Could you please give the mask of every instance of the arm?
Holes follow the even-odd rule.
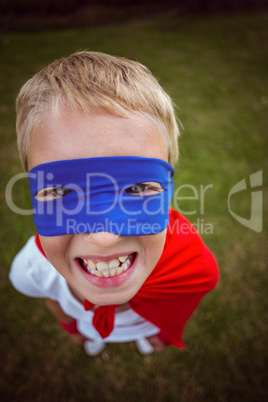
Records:
[[[58,320],[63,322],[66,323],[70,323],[74,320],[73,317],[70,316],[65,313],[62,309],[60,305],[57,301],[47,298],[44,300],[46,301],[46,305],[50,311]]]
[[[59,322],[61,322],[65,324],[69,324],[75,321],[74,318],[66,314],[62,309],[60,305],[57,301],[47,298],[45,300],[48,308],[53,315],[57,318]],[[69,334],[73,342],[77,344],[84,344],[85,341],[88,340],[85,336],[79,333],[75,333],[77,334]]]

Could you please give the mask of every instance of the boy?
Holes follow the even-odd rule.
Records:
[[[37,235],[31,238],[13,261],[10,276],[11,282],[20,292],[33,297],[44,297],[48,307],[76,343],[84,344],[88,355],[97,355],[104,347],[106,342],[121,342],[136,341],[138,349],[143,354],[164,349],[167,345],[184,346],[181,338],[184,326],[204,295],[216,285],[218,278],[216,261],[188,221],[175,210],[169,210],[173,185],[173,167],[178,157],[177,141],[179,133],[171,100],[146,67],[136,62],[101,53],[84,51],[56,61],[39,72],[22,87],[17,99],[17,130],[20,155],[29,178]]]

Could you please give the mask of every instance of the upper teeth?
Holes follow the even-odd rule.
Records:
[[[129,255],[122,256],[113,259],[109,262],[100,261],[96,263],[92,261],[83,259],[84,263],[86,266],[88,272],[99,277],[107,277],[121,274],[124,271],[131,265],[131,259],[133,255]]]

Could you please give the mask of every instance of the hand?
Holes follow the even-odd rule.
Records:
[[[90,340],[90,339],[79,333],[75,334],[70,334],[70,336],[73,342],[79,345],[83,345],[86,341]]]
[[[156,335],[146,338],[147,340],[151,345],[154,349],[154,351],[161,351],[167,347],[159,338],[157,335]]]

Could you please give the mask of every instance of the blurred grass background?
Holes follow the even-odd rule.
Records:
[[[171,402],[228,401],[265,401],[268,396],[268,355],[267,351],[268,325],[266,317],[268,308],[267,293],[268,286],[267,265],[267,208],[264,201],[263,230],[257,233],[241,225],[229,214],[227,201],[229,190],[245,177],[249,186],[249,174],[263,170],[263,201],[266,197],[268,85],[267,81],[268,13],[264,11],[206,14],[188,14],[179,12],[176,8],[134,13],[133,19],[119,8],[112,24],[108,24],[110,11],[102,7],[101,15],[92,13],[92,20],[84,18],[79,30],[79,19],[73,19],[74,29],[59,16],[56,24],[55,16],[38,18],[22,14],[19,18],[3,10],[0,37],[0,114],[1,221],[0,246],[1,258],[0,285],[2,309],[0,353],[2,363],[0,370],[0,401],[137,401]],[[38,70],[56,58],[67,55],[80,49],[97,50],[135,59],[147,65],[174,99],[184,128],[180,142],[181,156],[175,179],[175,188],[189,183],[196,188],[198,200],[181,200],[178,207],[192,215],[186,215],[198,228],[219,262],[221,277],[218,287],[205,298],[187,326],[184,338],[188,348],[184,352],[171,347],[161,353],[143,357],[138,354],[134,344],[109,345],[101,355],[93,359],[85,355],[82,348],[72,344],[55,320],[46,310],[43,300],[28,298],[16,292],[9,283],[8,274],[12,259],[34,231],[31,216],[17,216],[6,206],[5,187],[10,178],[22,171],[16,148],[14,101],[20,86]],[[245,218],[250,218],[250,190],[233,196],[231,205],[233,211]],[[26,180],[21,180],[14,188],[13,200],[20,208],[31,208]],[[200,186],[209,186],[202,205]],[[185,188],[180,193],[181,197],[194,195]]]

